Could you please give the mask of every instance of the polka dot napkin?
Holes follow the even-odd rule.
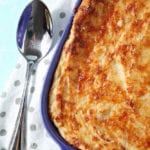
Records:
[[[33,69],[29,87],[28,94],[28,105],[27,136],[27,150],[34,150],[32,149],[41,150],[59,150],[59,147],[53,140],[47,132],[45,128],[42,120],[40,107],[41,99],[41,94],[42,88],[49,66],[52,61],[52,58],[54,54],[59,40],[68,21],[76,2],[75,0],[43,0],[50,10],[51,11],[54,27],[54,32],[53,43],[54,45],[47,57],[45,58]],[[26,62],[21,55],[20,58],[7,82],[5,87],[4,87],[3,91],[0,95],[0,150],[8,150],[8,148],[12,134],[15,124],[22,96],[25,80]]]

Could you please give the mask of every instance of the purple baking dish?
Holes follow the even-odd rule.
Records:
[[[49,67],[48,71],[43,88],[42,94],[41,107],[41,111],[44,124],[47,130],[50,135],[59,145],[62,150],[75,150],[77,149],[73,147],[66,142],[60,135],[57,129],[54,125],[52,121],[50,119],[48,113],[48,97],[49,89],[50,89],[53,78],[54,73],[58,63],[60,56],[62,48],[66,40],[67,39],[70,32],[71,26],[72,26],[72,22],[74,17],[74,11],[70,18],[65,30],[60,41],[56,50],[56,52],[53,58],[52,63]],[[76,7],[75,5],[75,11],[78,6],[79,6],[82,0],[77,0]]]

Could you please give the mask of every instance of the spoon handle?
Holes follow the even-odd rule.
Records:
[[[22,99],[19,110],[17,118],[13,132],[10,143],[9,148],[9,150],[26,150],[26,138],[27,132],[26,128],[27,122],[27,100],[28,88],[31,75],[32,68],[34,64],[34,62],[30,61],[28,62],[27,63],[26,77],[24,87],[22,98]],[[19,143],[21,147],[21,148],[18,147]],[[21,142],[20,140],[21,138]]]

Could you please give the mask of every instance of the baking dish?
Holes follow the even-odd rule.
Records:
[[[49,67],[48,71],[44,84],[41,97],[41,111],[43,120],[45,127],[52,138],[59,144],[61,149],[64,150],[75,150],[77,149],[73,147],[66,142],[60,135],[57,129],[53,123],[50,119],[48,112],[48,103],[49,97],[48,99],[49,92],[52,82],[54,73],[56,68],[59,61],[60,56],[62,49],[63,46],[69,35],[72,24],[73,19],[74,17],[75,11],[73,11],[73,13],[70,18],[62,36],[59,43],[54,55],[51,65]],[[76,10],[79,6],[82,0],[77,0],[74,10]]]

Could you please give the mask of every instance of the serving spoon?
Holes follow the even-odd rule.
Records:
[[[53,29],[52,23],[52,19],[49,11],[47,7],[42,1],[38,0],[34,0],[27,5],[22,14],[20,18],[17,30],[17,35],[16,39],[17,41],[18,49],[23,56],[26,60],[27,62],[26,79],[24,87],[23,95],[19,111],[15,125],[15,128],[10,142],[9,149],[10,150],[18,149],[18,140],[20,140],[20,131],[21,133],[21,150],[26,150],[26,130],[27,110],[27,101],[28,87],[33,67],[40,62],[40,60],[46,56],[50,50],[50,49],[52,42],[52,27]]]

